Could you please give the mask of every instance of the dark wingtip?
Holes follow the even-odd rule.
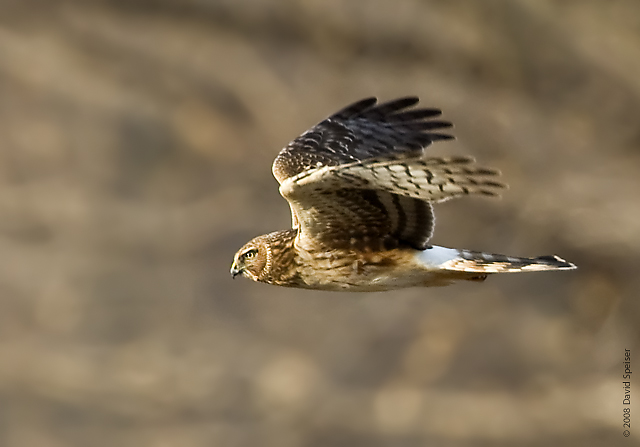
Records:
[[[432,142],[433,141],[446,140],[451,140],[456,138],[453,135],[436,133],[430,133],[428,134]]]
[[[366,121],[384,124],[378,131],[383,135],[392,135],[397,141],[391,142],[399,147],[393,151],[406,153],[408,149],[412,151],[419,145],[421,150],[437,141],[454,139],[453,135],[436,131],[454,127],[451,122],[433,118],[441,115],[441,110],[436,108],[411,108],[420,102],[418,96],[407,96],[391,100],[377,105],[377,98],[371,97],[360,100],[340,110],[329,117],[329,121],[341,122],[344,127],[349,128],[349,121]]]
[[[419,97],[415,96],[405,96],[407,97],[402,97],[382,103],[376,107],[377,110],[389,112],[393,112],[413,106],[419,102]]]
[[[419,98],[415,96],[409,96],[388,101],[371,108],[362,111],[357,115],[363,118],[367,118],[375,120],[385,121],[395,116],[398,112],[413,106],[419,102]]]
[[[341,119],[346,119],[352,117],[361,113],[369,109],[377,103],[377,97],[370,97],[358,101],[347,106],[330,116],[330,118]]]
[[[429,130],[435,128],[452,127],[452,123],[445,121],[431,121],[427,124],[421,120],[440,116],[443,112],[437,108],[418,108],[405,110],[419,103],[419,97],[415,96],[407,96],[391,100],[377,105],[377,97],[369,97],[353,103],[347,106],[330,116],[333,119],[347,119],[355,117],[366,118],[380,121],[391,122],[402,122],[407,123],[414,122],[417,124],[427,126],[420,130]]]
[[[420,121],[424,119],[436,117],[442,115],[442,110],[435,108],[418,108],[413,110],[404,111],[391,115],[386,118],[386,121],[391,122],[407,122]]]
[[[577,266],[575,264],[571,263],[556,255],[548,255],[544,256],[540,256],[534,259],[553,266],[559,269],[566,270],[570,270],[577,269]]]

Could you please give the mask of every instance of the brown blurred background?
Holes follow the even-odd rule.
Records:
[[[634,383],[631,439],[622,437],[622,365],[624,349],[631,349],[635,368],[639,370],[640,254],[640,3],[634,0],[347,1],[187,0],[0,1],[0,447],[215,446],[573,446],[630,445],[640,439],[640,387]],[[469,199],[439,205],[435,244],[526,256],[557,254],[580,265],[579,271],[491,277],[484,283],[370,294],[345,294],[291,290],[231,279],[228,270],[235,250],[254,235],[289,227],[289,212],[269,169],[274,156],[289,140],[340,107],[371,94],[385,100],[404,95],[420,95],[423,105],[440,107],[455,126],[456,141],[432,145],[431,154],[472,154],[483,164],[501,169],[511,188],[500,201]]]

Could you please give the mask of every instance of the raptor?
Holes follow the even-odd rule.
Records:
[[[289,203],[292,216],[292,228],[256,237],[244,245],[235,255],[231,270],[232,276],[242,275],[255,281],[289,287],[338,291],[378,291],[420,286],[443,286],[458,280],[482,281],[490,274],[513,272],[527,272],[576,269],[575,265],[556,256],[525,258],[429,245],[435,223],[432,204],[467,195],[496,196],[505,185],[495,180],[500,171],[477,166],[472,157],[427,157],[424,149],[434,142],[454,138],[442,130],[450,128],[452,123],[438,119],[442,111],[432,108],[415,108],[419,98],[407,97],[380,104],[373,98],[361,100],[333,114],[292,141],[276,157],[272,170],[280,186],[280,193]]]

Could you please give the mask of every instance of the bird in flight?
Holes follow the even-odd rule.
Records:
[[[483,281],[489,274],[576,269],[575,265],[556,256],[523,258],[429,245],[434,227],[434,217],[432,204],[467,195],[496,196],[505,185],[496,181],[497,170],[478,167],[472,157],[426,157],[423,150],[435,141],[454,138],[441,130],[451,127],[451,123],[437,119],[442,111],[432,108],[411,108],[419,102],[418,97],[406,97],[379,104],[375,97],[361,100],[335,113],[295,139],[280,152],[273,163],[272,171],[280,186],[280,193],[289,203],[292,216],[292,228],[256,237],[244,245],[235,255],[231,270],[233,278],[240,274],[255,281],[289,287],[338,291],[379,291],[418,286],[443,286],[458,280]]]

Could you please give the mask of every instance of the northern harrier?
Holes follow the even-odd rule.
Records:
[[[441,110],[429,108],[408,109],[418,103],[418,98],[407,97],[376,105],[376,98],[364,99],[339,111],[295,139],[278,154],[273,165],[273,174],[280,184],[280,193],[289,203],[292,215],[292,228],[256,237],[236,252],[231,270],[234,277],[240,274],[255,281],[290,287],[342,291],[376,291],[417,286],[442,286],[457,280],[483,280],[491,273],[576,269],[575,265],[555,256],[523,258],[446,248],[428,244],[434,225],[432,204],[465,195],[496,196],[505,185],[495,181],[499,171],[476,166],[472,157],[424,157],[424,149],[434,141],[454,138],[438,131],[452,126],[450,122],[433,119],[441,114]]]

